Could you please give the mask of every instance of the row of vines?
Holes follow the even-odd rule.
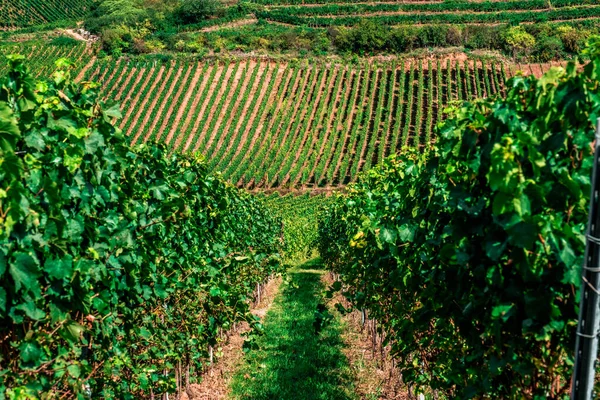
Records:
[[[423,148],[435,140],[434,125],[442,117],[444,108],[452,102],[491,95],[503,91],[505,79],[519,69],[539,75],[549,65],[535,65],[510,68],[491,61],[453,60],[410,60],[364,66],[331,65],[327,66],[293,66],[286,63],[248,60],[211,61],[199,63],[182,60],[167,63],[120,60],[99,61],[85,73],[84,80],[99,80],[105,97],[121,103],[126,112],[119,125],[134,143],[153,141],[166,143],[169,148],[183,152],[200,152],[208,158],[210,168],[221,171],[226,179],[240,187],[257,188],[321,187],[343,185],[353,181],[359,172],[367,169],[404,146]]]
[[[0,29],[15,28],[55,22],[65,20],[82,19],[89,12],[94,0],[13,0],[0,2]]]
[[[327,267],[341,280],[335,285],[352,305],[374,319],[385,333],[404,382],[422,389],[431,388],[449,398],[499,398],[564,399],[569,398],[580,282],[588,211],[595,122],[600,115],[600,41],[593,41],[588,53],[592,60],[583,68],[572,61],[565,69],[552,69],[540,78],[517,76],[508,82],[502,98],[477,100],[454,107],[437,132],[436,145],[424,153],[408,148],[367,172],[326,208],[319,220],[319,251]],[[474,83],[483,89],[487,82]]]
[[[495,2],[492,6],[485,2],[478,6],[468,3],[474,10],[466,8],[454,11],[455,6],[443,6],[436,3],[426,6],[418,4],[396,5],[363,5],[359,6],[333,5],[310,7],[281,7],[257,11],[256,16],[262,19],[282,23],[315,27],[342,26],[353,26],[364,20],[370,20],[379,24],[389,25],[434,24],[497,24],[502,23],[513,24],[600,18],[600,6],[595,1],[590,4],[571,6],[569,1],[565,1],[565,6],[554,6],[550,8],[527,8],[528,2],[511,3]],[[513,5],[515,8],[503,8],[503,4]],[[420,8],[425,11],[413,11]]]
[[[103,105],[94,83],[75,84],[70,81],[68,66],[63,59],[51,80],[35,81],[28,73],[22,56],[9,56],[10,69],[0,82],[0,325],[0,393],[10,399],[38,398],[42,393],[49,398],[150,398],[165,392],[181,392],[211,363],[223,334],[239,321],[257,322],[248,309],[256,286],[281,269],[281,221],[258,199],[210,173],[207,164],[197,157],[172,154],[160,143],[131,148],[128,139],[111,123],[120,117],[119,107]]]
[[[551,6],[546,0],[519,1],[511,0],[502,2],[494,1],[472,2],[425,2],[369,3],[337,2],[333,4],[313,5],[309,7],[303,6],[277,6],[270,9],[292,15],[315,16],[327,16],[356,14],[383,13],[409,13],[413,16],[419,13],[444,13],[475,12],[480,13],[485,12],[543,10],[558,9],[564,7],[600,5],[599,0],[562,0],[552,1]]]
[[[92,49],[87,46],[84,43],[64,45],[32,44],[9,44],[0,46],[0,77],[7,73],[9,66],[7,57],[11,54],[22,54],[28,59],[28,67],[34,77],[46,77],[51,75],[56,69],[56,61],[62,58],[67,58],[72,62],[71,71],[76,72],[80,71],[90,60],[92,56]]]
[[[329,203],[334,198],[323,194],[315,194],[311,193],[282,195],[276,192],[269,195],[262,195],[263,200],[268,208],[277,216],[281,219],[284,234],[283,239],[283,247],[285,254],[287,260],[304,260],[310,258],[313,254],[318,236],[317,228],[318,226],[318,212]]]

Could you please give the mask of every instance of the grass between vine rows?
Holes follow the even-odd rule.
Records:
[[[341,322],[336,318],[327,319],[317,334],[314,321],[321,319],[314,314],[319,304],[324,302],[322,298],[323,285],[320,277],[325,273],[319,259],[314,259],[289,270],[287,279],[282,285],[280,292],[266,316],[264,323],[265,334],[257,340],[258,349],[250,351],[246,357],[246,362],[238,369],[231,386],[231,397],[235,399],[296,399],[301,400],[324,399],[356,399],[352,374],[347,360],[342,351],[344,344],[340,336],[342,328]]]

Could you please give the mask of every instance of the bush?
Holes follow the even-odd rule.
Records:
[[[187,24],[196,23],[215,15],[221,10],[221,6],[218,0],[182,0],[180,7],[176,12],[176,16],[182,23]]]
[[[552,36],[544,36],[538,40],[534,53],[538,61],[543,62],[547,62],[558,59],[564,58],[563,44],[560,38]]]
[[[387,41],[386,47],[392,51],[400,53],[406,51],[410,51],[416,49],[420,45],[419,41],[418,28],[408,27],[402,26],[404,27],[392,28]]]
[[[563,45],[565,51],[572,53],[577,53],[581,50],[582,46],[589,36],[589,34],[586,30],[576,29],[570,26],[561,26],[557,28],[557,32]]]
[[[526,32],[523,26],[515,26],[511,27],[505,31],[503,37],[506,44],[506,48],[510,51],[515,59],[516,59],[518,55],[528,55],[534,47],[536,43],[536,40],[534,36]]]
[[[53,38],[49,43],[50,45],[59,46],[64,46],[69,47],[76,46],[80,44],[80,41],[68,36],[60,36]]]
[[[480,25],[466,25],[463,30],[464,46],[470,49],[501,49],[502,45],[500,37],[500,27]]]

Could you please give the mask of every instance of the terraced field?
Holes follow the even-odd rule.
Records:
[[[20,54],[26,57],[28,61],[28,66],[35,77],[49,76],[56,69],[55,62],[61,58],[65,58],[73,63],[73,72],[76,74],[83,69],[93,60],[93,54],[92,49],[82,43],[77,45],[62,46],[54,45],[24,44],[0,46],[0,77],[7,71],[8,67],[6,56],[10,54]]]
[[[222,172],[225,177],[238,186],[267,189],[272,188],[324,187],[344,185],[354,180],[359,172],[369,168],[386,156],[398,151],[404,146],[422,147],[435,140],[433,125],[443,117],[443,109],[452,101],[486,96],[502,91],[505,80],[519,68],[538,75],[550,65],[514,66],[506,67],[497,63],[459,59],[410,61],[364,66],[331,65],[302,67],[268,61],[244,60],[217,62],[129,63],[123,60],[98,63],[86,73],[85,79],[101,81],[106,98],[120,102],[125,113],[120,125],[135,144],[152,140],[166,142],[174,151],[201,152],[208,159],[211,167]]]
[[[86,15],[90,8],[94,0],[5,0],[0,3],[0,29],[7,29],[23,27],[48,23],[64,20],[80,19]]]
[[[330,188],[344,185],[356,179],[358,173],[375,165],[385,157],[401,150],[403,146],[423,147],[435,141],[434,125],[443,118],[443,109],[452,102],[487,96],[503,91],[505,80],[520,70],[540,76],[550,65],[516,65],[462,58],[429,60],[410,60],[353,66],[336,64],[301,66],[278,62],[245,58],[225,62],[214,60],[203,62],[184,60],[162,63],[153,61],[133,62],[126,59],[95,61],[91,50],[83,44],[75,46],[20,45],[0,47],[0,75],[6,70],[5,54],[19,52],[28,58],[36,76],[48,75],[55,67],[54,62],[63,56],[75,61],[74,73],[81,80],[100,81],[104,97],[119,102],[124,112],[119,125],[134,143],[165,141],[174,151],[201,152],[208,159],[211,168],[219,171],[234,184],[252,189]]]
[[[555,21],[564,21],[600,18],[600,0],[557,0],[499,1],[495,0],[479,1],[442,1],[438,0],[428,1],[419,0],[370,2],[334,0],[255,0],[253,1],[266,7],[256,12],[258,18],[280,23],[317,27],[340,26],[352,26],[363,20],[371,20],[379,24],[389,25],[438,24],[495,24],[506,23],[510,24]]]

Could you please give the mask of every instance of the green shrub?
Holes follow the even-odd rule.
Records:
[[[179,8],[176,12],[176,16],[181,22],[186,24],[195,23],[201,21],[217,14],[222,8],[218,0],[182,0]]]
[[[537,60],[543,62],[547,62],[559,59],[564,58],[564,52],[563,43],[560,38],[553,36],[544,36],[538,39],[534,53]]]
[[[67,36],[60,36],[53,38],[49,43],[50,45],[59,46],[68,46],[66,47],[76,46],[80,44],[81,42],[71,37]]]

